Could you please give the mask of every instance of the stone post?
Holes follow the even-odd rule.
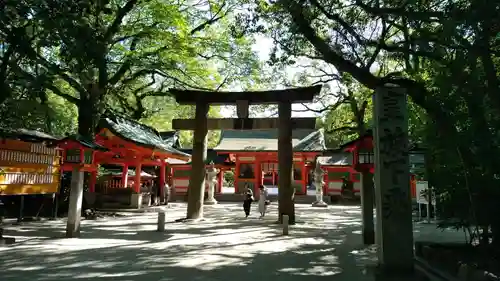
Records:
[[[289,226],[288,221],[289,223],[289,219],[288,215],[283,215],[283,222],[282,226],[283,226],[282,232],[284,236],[290,235],[289,234]]]
[[[314,207],[327,207],[327,202],[326,204],[323,200],[323,187],[324,183],[323,178],[324,173],[318,160],[315,164],[314,177],[314,183],[316,190],[316,201],[312,203],[313,208]]]
[[[68,215],[66,231],[66,237],[69,238],[79,237],[80,233],[81,210],[82,206],[83,198],[83,191],[84,173],[79,169],[82,168],[78,166],[73,169],[71,179],[71,186],[69,202]]]
[[[160,210],[161,211],[158,211],[157,229],[158,232],[164,232],[165,230],[165,228],[166,214],[164,210]]]
[[[217,182],[217,175],[219,172],[219,170],[215,168],[214,164],[212,162],[207,170],[208,190],[207,198],[204,202],[205,205],[212,205],[217,204],[217,202],[214,196],[215,196],[215,185]]]
[[[397,273],[412,273],[414,269],[412,213],[409,174],[408,138],[407,106],[405,90],[389,84],[377,89],[374,98],[374,108],[375,130],[374,138],[375,148],[375,183],[377,219],[376,228],[376,237],[378,248],[378,259],[380,267],[384,272]]]

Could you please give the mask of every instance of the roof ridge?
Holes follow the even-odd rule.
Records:
[[[142,123],[138,121],[133,119],[130,117],[125,115],[125,114],[113,111],[112,111],[108,109],[103,115],[102,117],[104,118],[113,117],[118,117],[123,119],[127,121],[135,124],[141,127],[151,131],[157,135],[157,136],[161,137],[160,132],[156,129],[153,127]]]
[[[218,144],[214,148],[215,150],[224,151],[277,151],[278,133],[278,129],[267,129],[265,130],[237,131],[231,130],[223,130]],[[321,151],[325,149],[323,129],[294,129],[292,132],[293,147],[295,151]]]

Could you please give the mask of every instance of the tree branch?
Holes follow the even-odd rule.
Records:
[[[356,79],[368,87],[375,88],[380,84],[380,79],[374,76],[369,70],[360,68],[354,63],[344,58],[342,55],[335,52],[325,40],[319,37],[302,11],[302,7],[290,0],[283,0],[284,7],[290,14],[294,23],[299,31],[316,49],[322,56],[325,61],[335,66],[339,72],[346,72],[351,74]]]
[[[190,31],[190,35],[193,35],[198,32],[215,23],[226,16],[227,14],[228,13],[223,13],[223,14],[219,16],[223,9],[226,5],[228,3],[224,2],[223,2],[214,15],[212,15],[212,17],[203,23],[199,25]]]
[[[124,18],[135,6],[138,2],[140,0],[128,0],[128,1],[124,6],[119,9],[117,13],[115,18],[112,23],[107,29],[104,35],[104,42],[109,42],[112,37],[120,30],[120,25],[121,25]]]

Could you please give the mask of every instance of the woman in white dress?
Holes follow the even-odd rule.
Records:
[[[269,203],[268,199],[267,201],[268,194],[267,187],[266,189],[264,185],[262,185],[259,187],[260,193],[258,204],[258,209],[261,215],[261,219],[262,218],[264,217],[267,210],[267,206]]]

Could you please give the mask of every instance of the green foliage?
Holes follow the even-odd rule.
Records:
[[[152,0],[80,1],[63,4],[56,0],[37,0],[15,1],[8,0],[1,3],[1,9],[7,11],[0,16],[0,45],[3,56],[0,76],[6,100],[0,100],[0,113],[9,115],[15,107],[15,113],[5,118],[3,126],[35,128],[58,134],[74,132],[75,126],[81,135],[91,135],[100,114],[109,108],[150,124],[161,130],[170,128],[170,123],[173,118],[189,116],[192,109],[176,106],[168,91],[169,88],[192,88],[204,90],[218,90],[236,84],[255,83],[259,78],[260,63],[251,48],[253,41],[252,37],[234,37],[228,27],[234,19],[235,3],[228,1],[210,2],[193,4],[181,2],[177,3]],[[189,140],[189,133],[183,133],[183,138]],[[216,132],[211,141],[217,142]],[[63,98],[64,102],[55,96]]]
[[[500,253],[500,219],[494,215],[500,211],[497,201],[499,197],[500,163],[499,135],[498,131],[500,116],[500,79],[499,60],[500,43],[498,36],[500,4],[494,1],[425,1],[387,2],[319,0],[297,1],[292,0],[249,4],[249,11],[241,16],[239,26],[242,33],[249,32],[266,33],[274,39],[276,46],[271,56],[271,64],[294,64],[298,59],[306,58],[313,61],[322,61],[316,79],[322,81],[338,80],[348,88],[359,89],[355,84],[342,80],[346,73],[367,89],[374,90],[386,83],[391,83],[405,88],[410,98],[409,107],[409,130],[413,141],[422,142],[427,149],[427,177],[439,194],[442,217],[463,226],[479,225],[485,238],[491,233],[493,240],[481,239],[482,244],[492,243]],[[326,127],[341,128],[344,124],[351,125],[353,111],[342,102],[340,106],[330,105],[334,112],[326,112],[324,122]],[[353,136],[340,133],[330,135],[332,143],[338,143]]]
[[[224,171],[224,186],[234,186],[234,172],[232,171]]]

